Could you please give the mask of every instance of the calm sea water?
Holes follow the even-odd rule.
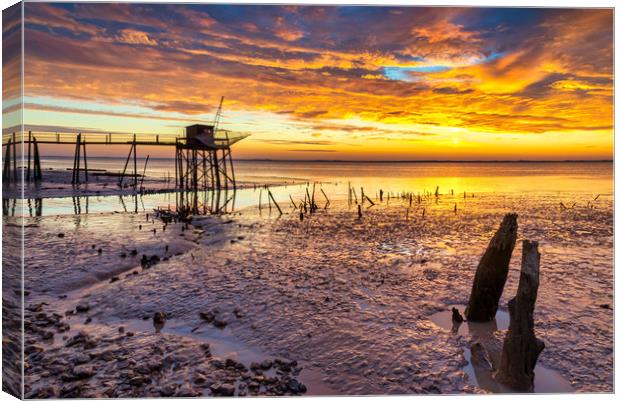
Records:
[[[547,163],[496,162],[486,163],[436,162],[389,163],[381,162],[300,162],[246,161],[235,161],[237,182],[283,184],[271,188],[277,201],[289,203],[291,195],[297,202],[304,198],[307,183],[318,182],[332,200],[347,198],[349,185],[357,190],[358,197],[362,187],[370,197],[375,197],[379,191],[398,193],[404,192],[423,193],[427,191],[434,193],[438,186],[441,194],[456,193],[528,194],[533,197],[545,195],[570,198],[574,194],[600,194],[604,196],[613,196],[613,162],[569,162]],[[153,207],[165,207],[176,202],[174,194],[147,195],[136,201],[133,197],[91,197],[88,201],[89,212],[116,210],[147,210]],[[267,193],[251,187],[232,194],[221,195],[225,199],[230,198],[236,209],[267,201]],[[65,214],[85,209],[81,203],[77,209],[74,199],[45,199],[44,214]],[[174,163],[172,159],[149,159],[146,177],[164,178],[169,174],[174,176]],[[124,158],[94,158],[89,158],[89,169],[122,170],[125,162]],[[42,159],[42,168],[64,169],[71,167],[72,159],[65,157],[48,157]],[[145,159],[137,159],[140,172],[144,166]]]
[[[413,191],[434,190],[436,186],[446,190],[452,189],[456,192],[488,192],[589,191],[608,192],[613,191],[613,162],[570,162],[534,163],[512,162],[469,163],[457,162],[413,162],[409,163],[395,162],[329,162],[249,161],[239,160],[234,162],[237,181],[260,183],[272,181],[318,181],[326,183],[350,182],[355,186],[366,185],[370,191],[380,187],[385,191]],[[169,174],[174,176],[174,161],[170,159],[149,159],[146,176],[164,178]],[[121,171],[125,163],[125,158],[89,158],[89,168],[113,171]],[[42,168],[71,168],[72,158],[64,157],[51,157],[42,159]],[[145,160],[138,158],[138,166],[141,173]]]

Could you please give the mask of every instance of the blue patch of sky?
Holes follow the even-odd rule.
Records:
[[[403,67],[395,66],[383,67],[383,75],[390,80],[398,80],[408,82],[416,82],[420,81],[421,77],[412,75],[411,73],[434,73],[447,71],[453,68],[452,67],[441,65],[428,65],[424,66]],[[506,54],[506,52],[492,52],[492,53],[480,60],[471,64],[473,65],[486,63],[500,58]],[[411,57],[416,61],[424,61],[424,58],[416,56]]]

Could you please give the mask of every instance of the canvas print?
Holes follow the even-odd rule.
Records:
[[[521,393],[614,393],[613,182],[613,8],[439,7],[406,4],[390,6],[24,1],[3,9],[2,262],[2,390],[19,398],[84,398],[474,394]]]

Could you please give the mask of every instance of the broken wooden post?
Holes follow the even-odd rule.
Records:
[[[330,201],[326,194],[322,188],[320,188],[321,193],[323,194],[326,200],[326,203],[324,208],[327,209],[327,208],[330,204]]]
[[[358,204],[358,219],[361,219],[362,217],[362,211],[361,206],[362,205]]]
[[[268,195],[271,199],[271,200],[274,204],[278,210],[281,216],[283,214],[280,207],[279,206],[275,200],[269,189],[268,191]]]
[[[516,296],[508,302],[510,322],[503,346],[499,369],[495,377],[497,381],[519,391],[529,391],[533,389],[534,381],[534,369],[538,358],[544,347],[544,342],[536,338],[534,331],[534,324],[533,315],[539,283],[539,274],[540,254],[538,250],[538,243],[535,241],[523,240],[521,272]]]
[[[468,305],[465,313],[467,320],[481,322],[490,321],[494,319],[507,277],[511,255],[516,242],[517,230],[517,214],[512,213],[504,216],[499,228],[492,238],[478,265],[475,276]]]

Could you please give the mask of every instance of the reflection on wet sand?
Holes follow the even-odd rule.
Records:
[[[111,195],[105,196],[92,195],[52,198],[29,198],[24,200],[25,206],[22,211],[21,202],[14,198],[2,198],[2,210],[4,216],[21,216],[36,217],[52,214],[60,209],[75,215],[88,214],[93,210],[89,207],[93,201],[98,204],[103,204],[108,208],[126,213],[136,213],[147,210],[144,199],[151,200],[167,196],[174,196],[174,202],[171,206],[169,202],[166,208],[182,213],[199,215],[220,214],[232,213],[235,209],[236,190],[214,190],[181,191],[170,194],[141,194],[118,196]],[[44,207],[44,203],[51,204],[49,213]],[[93,212],[102,212],[101,207],[97,206]],[[115,208],[114,200],[117,200]],[[151,202],[147,205],[153,206]]]
[[[452,313],[447,310],[430,315],[429,319],[438,326],[449,330],[454,334],[467,338],[469,346],[465,347],[465,354],[468,364],[464,369],[469,376],[472,383],[492,393],[513,393],[513,390],[497,382],[494,377],[494,372],[499,365],[501,356],[503,335],[509,324],[509,316],[506,310],[498,310],[496,318],[488,322],[472,322],[466,321],[459,324],[452,319]],[[574,392],[573,388],[568,381],[555,371],[538,364],[535,369],[534,393],[561,393]],[[464,313],[465,305],[451,305],[450,308],[455,308]]]

